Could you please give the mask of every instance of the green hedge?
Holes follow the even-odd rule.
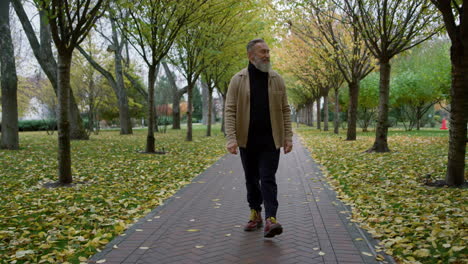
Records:
[[[20,120],[18,123],[18,127],[19,131],[40,131],[53,130],[57,130],[57,123],[55,119],[49,119],[45,120]],[[1,130],[1,123],[0,125],[0,132]]]
[[[57,130],[57,121],[54,119],[47,119],[45,120],[23,120],[19,121],[19,131],[40,131],[53,130]]]

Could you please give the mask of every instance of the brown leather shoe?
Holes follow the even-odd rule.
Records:
[[[260,212],[253,209],[251,209],[251,214],[249,222],[245,225],[244,230],[245,231],[254,231],[262,227],[263,225],[262,217]]]
[[[274,217],[270,217],[266,219],[266,222],[264,232],[264,237],[269,238],[271,238],[277,235],[280,235],[283,231],[283,230],[282,226],[278,223]]]

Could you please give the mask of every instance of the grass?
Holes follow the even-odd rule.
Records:
[[[194,126],[194,142],[185,142],[185,130],[169,130],[166,134],[156,133],[156,149],[164,149],[169,152],[165,155],[151,155],[137,153],[145,148],[146,130],[135,130],[134,135],[121,135],[115,130],[101,131],[99,135],[92,135],[89,141],[72,141],[72,167],[74,182],[84,182],[69,188],[46,189],[43,184],[57,181],[57,135],[49,136],[44,132],[30,132],[20,133],[21,150],[17,151],[0,150],[1,167],[0,176],[0,263],[85,263],[89,257],[140,218],[162,203],[179,189],[190,183],[192,178],[203,171],[225,153],[224,146],[224,139],[217,125],[212,130],[214,135],[210,138],[205,137],[205,126]]]
[[[312,128],[301,126],[296,130],[316,160],[325,167],[324,171],[328,179],[336,189],[341,199],[353,208],[353,221],[358,223],[375,237],[381,240],[380,250],[384,250],[402,263],[466,263],[468,238],[467,226],[468,221],[466,197],[468,193],[466,188],[436,188],[423,185],[424,181],[443,179],[446,171],[448,147],[448,131],[426,129],[418,131],[390,130],[388,140],[391,153],[364,153],[373,144],[376,132],[358,133],[356,141],[345,141],[346,136],[345,131],[336,136],[333,132],[322,132]]]

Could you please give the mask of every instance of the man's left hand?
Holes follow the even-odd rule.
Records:
[[[292,147],[293,147],[292,141],[291,141],[288,140],[284,142],[284,147],[283,145],[284,153],[285,154],[286,154],[292,151]]]

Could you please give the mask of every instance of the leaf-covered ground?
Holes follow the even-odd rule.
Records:
[[[422,183],[426,180],[443,179],[447,162],[448,142],[448,133],[444,131],[423,131],[417,132],[391,131],[388,141],[391,152],[383,154],[369,153],[363,152],[373,145],[375,133],[359,133],[357,141],[345,141],[346,134],[335,135],[331,132],[320,132],[313,128],[302,128],[296,130],[316,161],[323,165],[328,179],[336,188],[340,198],[353,208],[353,221],[358,223],[381,241],[381,248],[403,263],[467,263],[468,227],[467,199],[468,189],[427,187]]]
[[[97,136],[93,135],[89,141],[72,141],[72,169],[75,182],[84,182],[70,188],[45,189],[42,184],[57,181],[57,135],[47,136],[45,132],[20,133],[21,151],[10,151],[0,150],[0,263],[75,263],[86,262],[88,257],[92,255],[139,218],[145,215],[185,185],[189,184],[192,178],[202,172],[224,154],[224,139],[218,127],[214,127],[215,136],[208,138],[204,136],[205,129],[194,129],[194,142],[185,142],[185,130],[180,131],[168,130],[167,134],[156,133],[156,148],[168,151],[166,155],[141,154],[136,151],[143,150],[146,139],[146,130],[135,131],[133,135],[120,136],[118,131],[103,131]]]

